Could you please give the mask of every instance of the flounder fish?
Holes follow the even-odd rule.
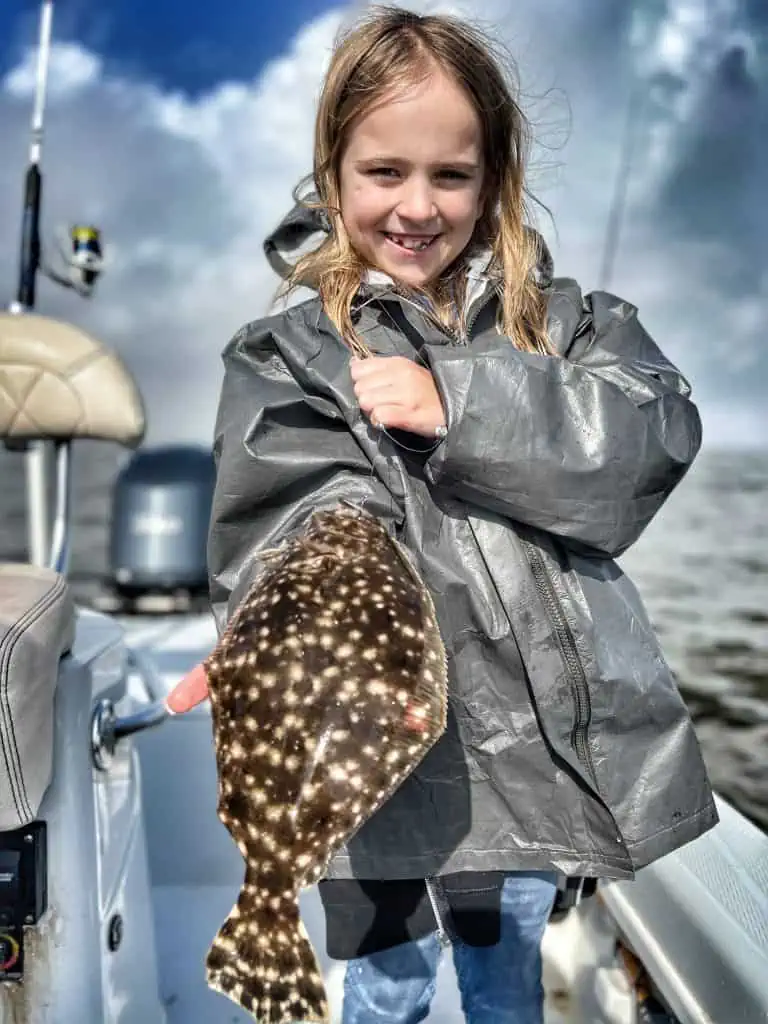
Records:
[[[319,965],[299,915],[298,893],[323,877],[331,857],[390,796],[444,732],[446,721],[446,659],[430,595],[401,548],[377,519],[349,506],[315,513],[299,535],[274,551],[261,553],[263,568],[205,665],[209,683],[219,787],[218,814],[246,860],[245,879],[237,903],[212,943],[206,962],[208,984],[241,1006],[262,1024],[329,1021],[328,1004]]]

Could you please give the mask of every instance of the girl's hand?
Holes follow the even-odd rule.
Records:
[[[431,438],[435,438],[437,429],[446,425],[445,415],[440,397],[430,372],[406,358],[398,357],[371,357],[364,359],[352,359],[350,365],[355,394],[362,410],[370,419],[373,425],[406,430]]]
[[[166,699],[166,705],[169,711],[174,714],[180,714],[190,710],[208,697],[208,681],[202,662],[191,670],[176,686],[168,695]]]

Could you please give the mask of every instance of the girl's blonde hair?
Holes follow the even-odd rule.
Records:
[[[365,355],[368,350],[353,328],[352,306],[366,268],[349,241],[340,213],[340,165],[352,124],[384,96],[426,79],[436,66],[464,88],[480,119],[484,143],[485,179],[483,212],[477,223],[472,243],[491,251],[491,269],[498,280],[500,300],[498,327],[521,350],[551,353],[545,325],[545,299],[533,273],[539,258],[538,236],[524,226],[528,210],[525,171],[530,139],[529,125],[506,82],[490,42],[477,28],[449,16],[416,14],[396,7],[380,7],[340,39],[335,48],[321,93],[316,120],[313,176],[319,204],[327,213],[331,229],[325,242],[298,261],[288,281],[288,290],[303,285],[317,289],[328,317],[355,353]],[[465,269],[460,266],[449,269],[442,295],[438,289],[437,308],[447,320],[448,295]]]

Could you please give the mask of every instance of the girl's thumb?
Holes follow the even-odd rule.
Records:
[[[208,680],[202,663],[200,663],[187,674],[182,679],[168,695],[166,699],[166,706],[171,714],[180,714],[192,709],[208,697]]]

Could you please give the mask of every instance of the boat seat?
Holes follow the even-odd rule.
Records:
[[[599,891],[627,940],[650,974],[676,1016],[686,1021],[744,1024],[768,1020],[768,836],[735,811],[724,799],[717,798],[720,823],[711,831],[638,872],[636,880],[602,886]]]
[[[80,438],[113,441],[132,448],[138,446],[145,433],[145,413],[140,393],[132,376],[118,356],[81,329],[63,321],[33,314],[0,313],[0,438],[22,441],[37,440],[69,440]]]
[[[23,827],[35,818],[51,778],[53,758],[54,700],[60,660],[73,646],[75,629],[75,606],[65,577],[49,569],[23,564],[0,563],[0,754],[0,831]]]

